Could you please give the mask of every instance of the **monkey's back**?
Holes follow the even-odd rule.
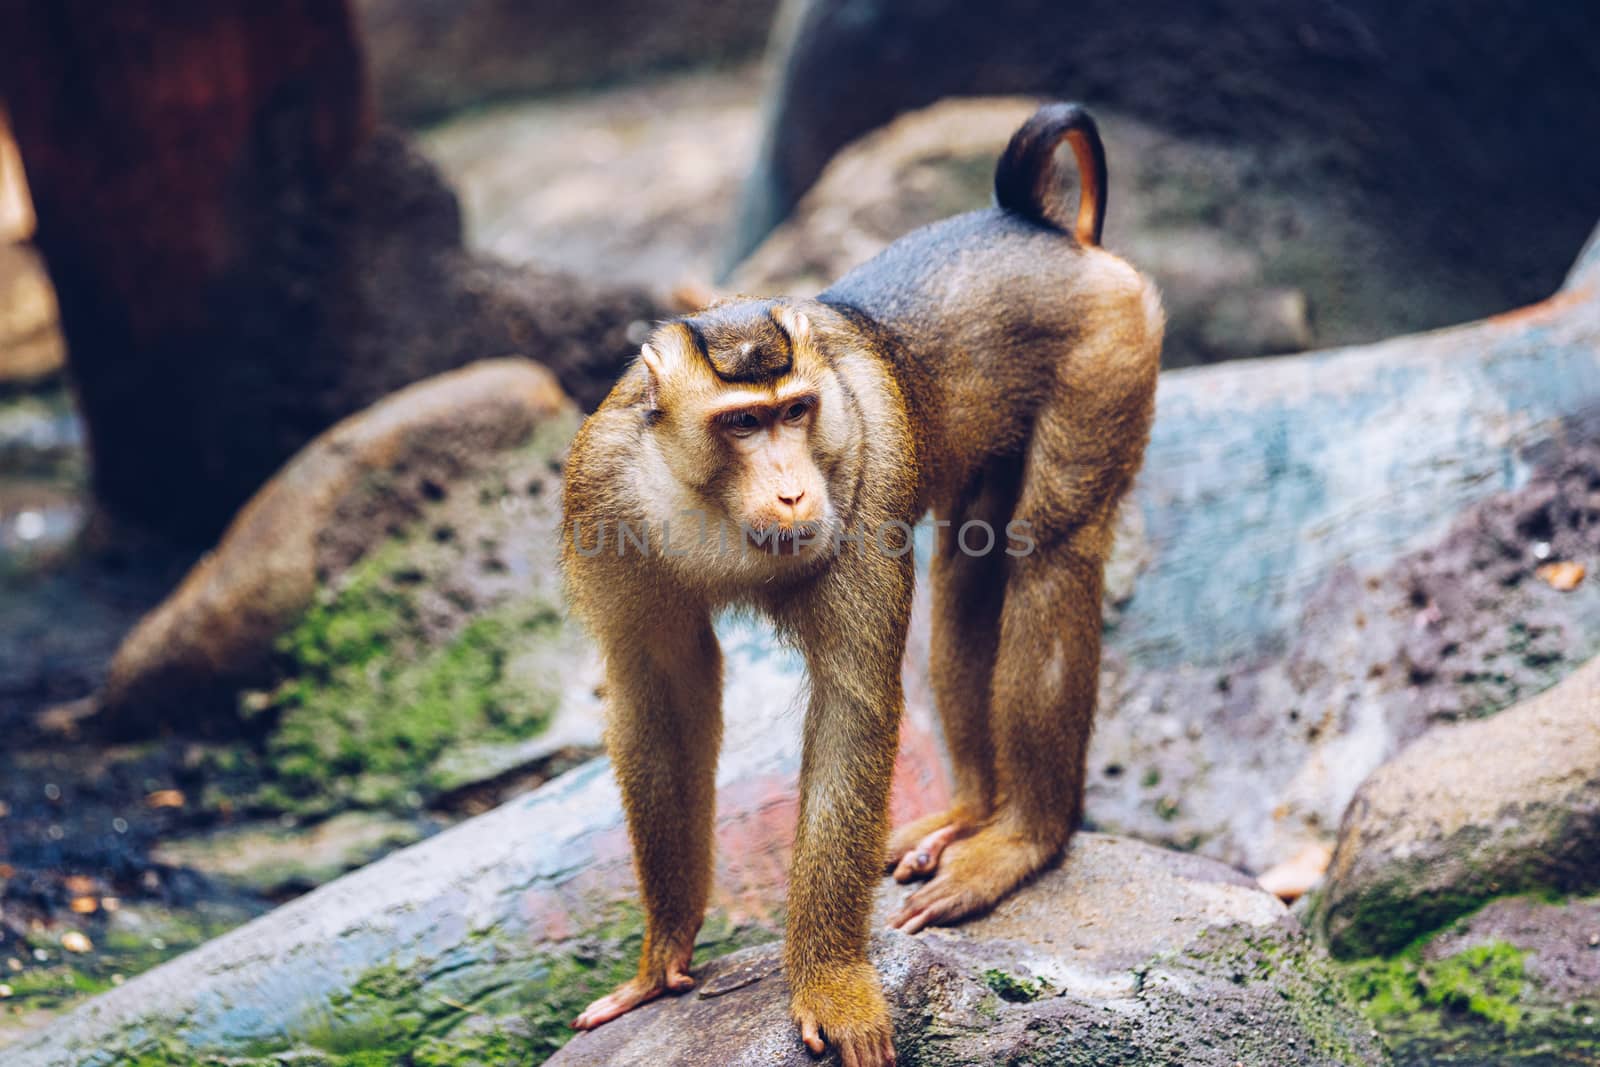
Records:
[[[1132,313],[1147,319],[1153,289],[1132,267],[1100,248],[1084,248],[1072,236],[996,207],[959,216],[912,231],[820,293],[818,301],[851,313],[878,336],[881,353],[902,386],[919,439],[929,439],[923,454],[948,457],[942,469],[925,471],[925,498],[958,488],[991,458],[1019,452],[1030,436],[1039,407],[1060,388],[1065,362],[1095,348],[1083,342],[1093,332],[1114,329]]]

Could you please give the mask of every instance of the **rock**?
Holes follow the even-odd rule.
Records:
[[[873,957],[894,1012],[897,1052],[902,1063],[923,1065],[1007,1063],[1185,1065],[1385,1063],[1387,1059],[1299,929],[1278,902],[1223,866],[1123,839],[1085,833],[1076,838],[1066,862],[976,921],[914,938],[891,930],[875,937]],[[769,944],[713,961],[699,976],[698,992],[656,1002],[572,1041],[548,1063],[570,1067],[720,1064],[804,1065],[816,1062],[801,1045],[788,1015],[788,987],[781,974],[778,946]]]
[[[375,813],[345,812],[305,827],[274,824],[232,826],[200,837],[182,838],[160,843],[149,853],[153,863],[196,870],[237,888],[270,897],[281,897],[313,888],[400,847],[416,843],[433,829],[424,823]]]
[[[271,657],[279,639],[311,609],[318,587],[340,576],[386,537],[411,525],[433,499],[447,495],[453,483],[540,439],[547,459],[554,458],[576,424],[576,412],[548,371],[526,361],[489,361],[412,386],[328,430],[298,455],[253,498],[232,523],[215,550],[201,560],[170,598],[144,618],[119,648],[99,702],[106,721],[131,729],[167,715],[206,709],[244,685],[270,678]]]
[[[1557,113],[1600,94],[1600,15],[1553,7],[1532,18],[1493,5],[1457,7],[1444,14],[1367,0],[1332,7],[1284,5],[1267,12],[1243,0],[1200,6],[1145,0],[1109,10],[1086,4],[1007,0],[981,5],[880,0],[792,0],[779,20],[774,45],[775,81],[766,104],[762,145],[741,206],[739,233],[726,261],[731,267],[780,224],[841,148],[898,115],[952,96],[1017,93],[1082,100],[1098,113],[1134,118],[1193,146],[1170,161],[1190,173],[1171,185],[1199,202],[1173,205],[1172,225],[1203,224],[1260,239],[1279,272],[1270,283],[1305,289],[1317,322],[1357,306],[1373,319],[1366,335],[1327,334],[1321,343],[1361,341],[1460,322],[1534,301],[1550,291],[1600,211],[1600,141],[1577,145],[1556,127],[1529,135],[1524,108]],[[1148,194],[1126,180],[1128,157],[1111,156],[1111,203]],[[1506,212],[1482,212],[1484,204],[1506,205]]]
[[[424,0],[357,0],[365,47],[370,59],[380,105],[389,116],[409,123],[437,118],[444,113],[511,96],[539,94],[611,83],[664,69],[717,64],[753,55],[763,47],[777,0],[700,0],[696,4],[659,7],[617,0],[533,7],[515,0],[472,0],[442,5]]]
[[[1504,1064],[1595,1064],[1600,1019],[1600,897],[1547,900],[1525,895],[1498,899],[1395,958],[1345,965],[1346,987],[1359,998],[1402,1067],[1428,1067],[1443,1063],[1465,1067],[1500,1067]]]
[[[1392,953],[1494,897],[1525,891],[1600,891],[1600,660],[1595,660],[1552,689],[1490,719],[1432,730],[1376,771],[1359,789],[1341,825],[1338,847],[1317,910],[1317,920],[1337,955],[1351,957]]]
[[[7,1067],[107,1064],[169,1048],[177,1055],[271,1056],[281,1051],[327,1056],[350,1047],[348,1035],[358,1033],[365,1053],[445,1063],[443,1048],[456,1048],[457,1062],[529,1062],[544,1057],[572,1033],[566,1025],[582,1004],[634,969],[641,930],[630,853],[615,784],[604,761],[594,761],[516,800],[330,883],[168,965],[149,971],[6,1050]],[[801,682],[798,659],[775,645],[769,631],[736,621],[723,626],[728,707],[744,710],[729,716],[719,773],[718,868],[713,910],[701,940],[704,951],[716,953],[775,936],[786,882],[784,873],[794,824]],[[906,722],[895,804],[900,818],[947,800],[923,698]],[[453,1041],[468,1019],[492,1029],[469,1045]]]
[[[1550,685],[1600,650],[1600,588],[1588,581],[1562,594],[1535,576],[1552,559],[1594,559],[1600,534],[1590,518],[1592,470],[1600,457],[1600,274],[1589,268],[1548,301],[1483,323],[1358,348],[1165,373],[1159,386],[1154,432],[1117,554],[1142,562],[1108,619],[1100,707],[1090,759],[1088,815],[1099,828],[1193,849],[1256,873],[1289,860],[1310,844],[1329,843],[1350,798],[1367,774],[1434,723],[1491,714]]]
[[[1312,346],[1365,341],[1411,329],[1418,304],[1434,298],[1427,287],[1397,262],[1357,262],[1355,250],[1381,240],[1353,217],[1312,222],[1322,204],[1272,189],[1252,189],[1245,204],[1236,203],[1248,167],[1241,151],[1191,143],[1118,113],[1100,113],[1099,118],[1113,172],[1106,236],[1108,246],[1130,258],[1159,282],[1169,320],[1162,362],[1169,367],[1302,350]],[[840,150],[787,219],[730,276],[727,287],[740,292],[812,294],[916,226],[991,203],[994,164],[1013,131],[1037,108],[1036,100],[1013,98],[950,99],[901,117]],[[1339,238],[1323,234],[1331,254],[1309,261],[1298,246],[1281,240],[1284,228],[1303,229],[1343,229]],[[1377,308],[1402,282],[1407,288],[1406,307]]]
[[[759,68],[749,65],[725,71],[679,73],[574,95],[528,100],[467,113],[421,134],[422,147],[444,172],[462,200],[470,246],[509,261],[554,264],[583,277],[662,293],[684,281],[708,282],[714,275],[716,250],[726,241],[731,225],[728,206],[735,198],[758,137]]]

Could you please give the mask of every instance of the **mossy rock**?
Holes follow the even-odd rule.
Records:
[[[1339,964],[1347,991],[1390,1045],[1401,1067],[1533,1065],[1567,1067],[1600,1065],[1600,898],[1569,899],[1522,896],[1502,898],[1393,954]]]

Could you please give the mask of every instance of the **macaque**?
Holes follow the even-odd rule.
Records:
[[[1116,510],[1141,462],[1150,429],[1164,318],[1155,286],[1100,245],[1107,182],[1103,151],[1093,120],[1076,105],[1046,104],[1015,134],[996,168],[996,206],[915,230],[811,300],[733,300],[659,327],[573,444],[566,475],[564,565],[573,606],[602,646],[609,703],[607,741],[622,794],[647,919],[638,975],[582,1012],[573,1025],[591,1029],[663,993],[692,989],[691,956],[712,881],[715,768],[721,732],[721,662],[712,616],[731,604],[757,608],[804,654],[809,680],[784,959],[800,1038],[817,1055],[831,1042],[849,1067],[893,1064],[891,1016],[867,953],[874,890],[885,869],[901,882],[922,880],[889,919],[906,933],[980,914],[1060,856],[1082,812],[1086,753],[1098,684],[1103,570]],[[903,702],[901,672],[914,580],[909,528],[931,509],[942,530],[932,561],[932,685],[953,769],[953,805],[889,834],[887,807]],[[1055,155],[1065,141],[1077,157],[1080,191],[1076,213],[1066,204]]]

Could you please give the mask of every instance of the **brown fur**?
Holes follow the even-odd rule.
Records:
[[[809,302],[735,301],[661,328],[577,438],[568,467],[565,565],[574,604],[606,654],[611,708],[608,737],[632,835],[648,921],[638,977],[582,1014],[575,1025],[594,1026],[662,992],[683,990],[710,882],[713,775],[720,728],[720,658],[710,625],[713,612],[735,602],[761,608],[805,654],[811,679],[785,958],[803,1039],[819,1053],[826,1035],[851,1066],[893,1063],[888,1010],[866,956],[871,897],[885,860],[901,881],[929,877],[891,920],[908,931],[981,912],[1058,857],[1078,819],[1098,672],[1102,573],[1115,511],[1141,461],[1152,413],[1163,317],[1154,288],[1123,261],[1061,229],[1042,174],[1062,140],[1093,148],[1075,229],[1097,239],[1104,163],[1083,112],[1049,105],[1019,133],[999,171],[1001,205],[913,232]],[[957,780],[954,806],[888,836],[886,810],[902,702],[900,671],[913,584],[911,555],[870,534],[931,511],[948,522],[934,557],[934,688]],[[732,533],[727,547],[684,524],[648,550],[593,549],[600,522],[660,522],[692,507]],[[866,540],[780,552],[745,550],[740,522],[759,532],[867,532]],[[974,558],[960,551],[955,529],[982,518],[1002,537],[992,553]],[[1024,522],[1034,550],[1018,557],[1002,551],[1007,523]]]

